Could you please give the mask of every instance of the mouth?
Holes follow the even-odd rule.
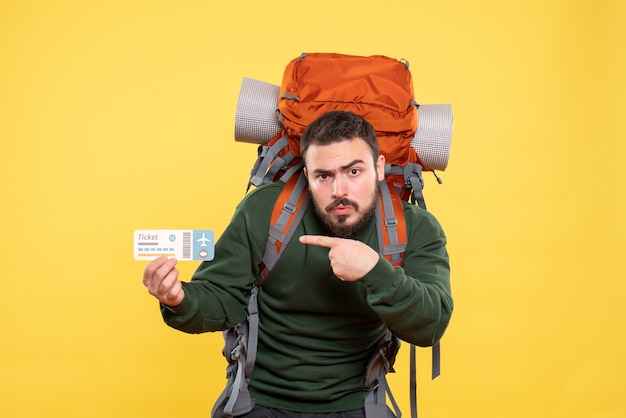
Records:
[[[349,214],[353,209],[354,208],[350,205],[337,205],[332,209],[332,213],[333,213],[339,216],[344,216]]]
[[[336,200],[328,206],[327,205],[326,212],[331,213],[338,216],[346,216],[353,212],[357,210],[357,205],[354,203],[344,198],[345,199],[340,199]]]

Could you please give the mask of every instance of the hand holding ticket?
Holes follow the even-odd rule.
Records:
[[[179,271],[176,267],[178,260],[174,258],[159,257],[148,264],[144,270],[143,279],[143,283],[146,287],[149,293],[159,300],[163,304],[173,307],[177,306],[183,301],[185,294],[181,281],[178,279]]]
[[[173,257],[181,261],[190,261],[194,260],[209,261],[214,258],[214,235],[213,231],[207,230],[134,230],[134,260],[153,260],[162,256]]]

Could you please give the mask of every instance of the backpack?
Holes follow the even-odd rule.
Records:
[[[381,152],[386,157],[385,180],[379,182],[379,203],[376,213],[380,253],[393,265],[401,265],[407,239],[402,200],[409,201],[426,208],[422,192],[424,185],[422,172],[446,169],[450,146],[452,119],[449,105],[419,105],[414,99],[412,78],[407,60],[397,60],[380,55],[366,57],[329,53],[304,53],[286,65],[281,87],[248,78],[243,79],[235,120],[235,140],[259,144],[257,160],[252,168],[248,188],[278,181],[286,183],[272,210],[265,253],[249,299],[247,320],[225,331],[223,354],[227,360],[227,384],[212,409],[212,418],[239,416],[252,410],[254,402],[247,388],[255,362],[259,315],[257,301],[259,288],[268,277],[303,215],[310,199],[299,148],[299,140],[305,128],[322,113],[333,110],[349,110],[365,118],[376,130]],[[365,402],[367,418],[401,417],[401,413],[386,382],[385,375],[392,370],[401,341],[388,331],[380,341],[368,364],[365,385],[370,389]],[[417,416],[415,368],[415,346],[411,345],[411,409],[413,418]],[[439,374],[439,342],[433,348],[433,379]],[[387,406],[388,398],[395,411]]]

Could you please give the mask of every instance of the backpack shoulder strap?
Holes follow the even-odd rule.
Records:
[[[399,195],[395,192],[394,186],[384,179],[379,184],[379,204],[376,210],[378,235],[379,247],[379,251],[392,265],[397,266],[401,265],[407,241],[407,231],[402,200]]]
[[[248,389],[248,383],[251,377],[256,357],[258,334],[258,312],[257,297],[258,291],[257,287],[253,286],[248,304],[248,315],[246,320],[224,331],[224,347],[222,352],[228,363],[227,370],[227,382],[226,386],[214,404],[211,413],[211,418],[230,418],[250,412],[254,408],[255,403]]]
[[[376,211],[379,246],[379,250],[392,265],[401,267],[408,240],[408,235],[402,200],[399,194],[391,182],[384,180],[379,183],[379,204]],[[416,346],[410,343],[410,396],[411,418],[417,418]],[[385,405],[384,400],[386,391],[393,405],[395,404],[385,379],[385,373],[381,373],[378,379],[380,386],[374,395],[370,394],[368,399],[369,403]],[[440,345],[438,341],[432,348],[432,380],[440,375]],[[367,418],[385,418],[387,408],[375,409],[372,405],[368,405],[368,413]],[[419,198],[415,202],[425,209],[424,200]],[[415,170],[416,179],[421,178],[421,170]],[[421,186],[414,187],[414,197],[417,190],[421,194]]]
[[[310,199],[306,177],[302,169],[298,175],[290,175],[273,207],[268,234],[268,238],[265,251],[263,256],[259,274],[256,281],[257,286],[260,286],[267,277],[275,265],[303,216]]]
[[[265,252],[263,256],[259,274],[253,285],[248,303],[248,311],[247,320],[224,332],[225,343],[224,354],[229,362],[227,373],[228,382],[226,387],[214,405],[212,412],[212,418],[234,417],[248,412],[255,406],[248,390],[248,384],[255,364],[257,351],[259,322],[259,315],[257,299],[258,295],[258,289],[274,267],[286,245],[292,236],[307,207],[310,198],[306,178],[302,171],[296,175],[297,169],[287,173],[282,180],[286,182],[275,203],[271,217],[267,243]]]

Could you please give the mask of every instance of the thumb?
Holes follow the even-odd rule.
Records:
[[[299,237],[299,241],[304,244],[317,246],[321,247],[332,248],[337,242],[338,238],[329,237],[321,235],[303,235]]]

